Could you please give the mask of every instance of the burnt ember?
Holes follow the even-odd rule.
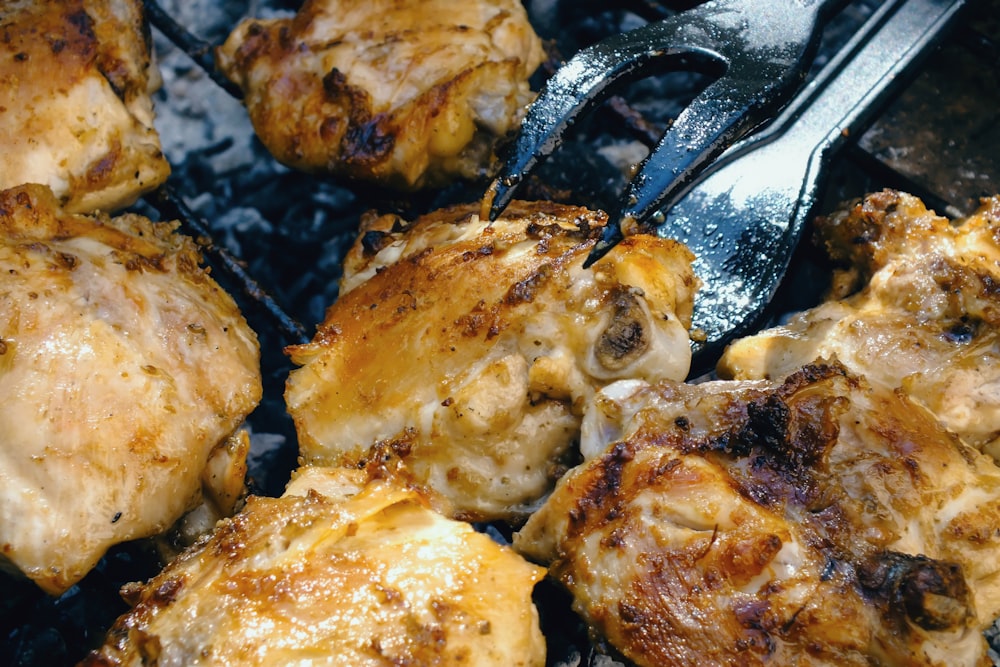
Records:
[[[154,218],[189,217],[185,232],[202,239],[215,277],[236,299],[261,342],[264,398],[248,421],[251,431],[250,478],[253,492],[278,496],[297,460],[295,431],[284,405],[284,385],[292,366],[282,349],[309,339],[337,294],[343,256],[356,237],[359,218],[369,209],[409,217],[453,203],[480,199],[487,183],[462,183],[440,190],[405,195],[294,171],[276,162],[255,136],[240,99],[204,69],[205,53],[192,56],[154,27],[154,51],[165,83],[155,97],[158,130],[172,170],[168,195],[149,196],[135,210]],[[905,188],[949,216],[971,212],[980,196],[1000,192],[1000,125],[995,118],[1000,92],[994,82],[1000,39],[1000,0],[987,0],[972,7],[954,35],[923,67],[918,77],[864,134],[837,158],[821,206],[827,211],[843,200],[885,187]],[[577,125],[564,144],[518,196],[549,199],[599,208],[612,208],[631,171],[686,104],[711,81],[705,74],[667,73],[634,82]],[[74,664],[103,641],[107,627],[128,608],[118,593],[123,584],[152,578],[162,566],[152,545],[142,542],[115,547],[83,581],[59,598],[49,598],[30,583],[2,573],[4,594],[0,604],[0,664],[15,666]],[[525,0],[532,21],[551,56],[533,82],[534,89],[562,61],[584,45],[698,4],[690,0],[625,2]],[[301,3],[290,0],[160,0],[164,13],[208,45],[220,44],[239,20],[250,14],[263,18],[289,14]],[[567,594],[546,581],[535,592],[554,665],[593,665],[617,658],[609,647],[591,644],[582,622],[571,612]],[[826,271],[809,247],[802,248],[778,297],[784,313],[812,304],[824,287]],[[817,71],[881,2],[877,0],[855,0],[828,25],[813,71]],[[501,540],[504,528],[489,527]],[[623,331],[624,347],[635,342]]]

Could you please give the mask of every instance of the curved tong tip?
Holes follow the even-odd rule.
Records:
[[[604,229],[601,237],[588,254],[583,263],[583,269],[588,268],[602,258],[621,241],[624,239],[621,224],[612,224],[610,220],[609,223]]]
[[[524,178],[522,174],[511,174],[494,179],[488,187],[484,196],[481,217],[487,218],[490,222],[495,221],[510,202],[516,189]]]

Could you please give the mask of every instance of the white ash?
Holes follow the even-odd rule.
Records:
[[[635,171],[639,163],[647,157],[650,151],[648,146],[639,141],[628,141],[626,142],[614,143],[603,146],[597,149],[598,153],[623,174],[630,177]]]
[[[216,233],[215,240],[223,245],[233,254],[238,257],[245,256],[240,238],[245,238],[254,235],[269,235],[273,233],[273,225],[255,208],[239,206],[235,206],[226,210],[213,220],[213,228]],[[198,206],[197,199],[192,202],[192,206]]]
[[[578,651],[573,651],[571,655],[564,660],[556,663],[555,667],[628,667],[627,664],[614,659],[609,656],[601,654],[595,655],[589,662],[585,663],[583,658]]]
[[[155,94],[156,125],[165,154],[173,166],[182,164],[194,153],[210,153],[209,160],[216,173],[227,173],[252,163],[254,132],[243,104],[221,88],[186,54],[154,29],[154,57],[158,64],[163,82],[162,88]],[[218,44],[235,24],[234,10],[224,11],[224,7],[242,3],[222,3],[202,1],[167,0],[161,3],[162,8],[190,32],[211,43]],[[229,146],[215,153],[212,148]]]

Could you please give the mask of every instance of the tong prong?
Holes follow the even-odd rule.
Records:
[[[776,114],[801,84],[818,41],[817,23],[848,0],[711,0],[688,11],[606,39],[579,52],[553,75],[530,107],[498,176],[487,191],[490,220],[497,218],[526,177],[557,148],[567,130],[581,114],[608,96],[614,85],[652,73],[653,68],[715,71],[720,74],[677,118],[631,180],[602,237],[587,260],[587,266],[601,257],[628,233],[652,220],[655,225],[663,222],[658,213],[681,197],[713,158]]]
[[[709,49],[690,46],[676,34],[676,45],[664,48],[652,46],[664,42],[664,32],[670,32],[671,25],[654,23],[614,36],[581,51],[557,70],[547,82],[522,122],[519,133],[498,176],[489,188],[491,193],[490,220],[495,219],[509,203],[522,180],[530,173],[561,144],[562,138],[578,118],[607,98],[614,87],[647,72],[654,62],[664,69],[690,69],[696,64],[701,67],[720,59],[718,54]],[[673,32],[681,33],[684,26],[678,26]]]
[[[610,213],[610,222],[583,264],[589,266],[605,255],[628,233],[665,223],[664,212],[681,199],[703,173],[710,162],[738,140],[746,136],[777,114],[782,102],[791,97],[799,82],[794,72],[777,66],[772,62],[750,69],[743,60],[729,62],[726,74],[707,87],[684,109],[628,182],[617,210]]]

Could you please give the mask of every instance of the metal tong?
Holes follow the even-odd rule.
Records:
[[[592,263],[621,239],[621,221],[651,221],[660,236],[684,242],[696,255],[694,268],[704,285],[696,296],[692,327],[699,335],[692,342],[695,372],[707,370],[727,342],[750,331],[761,320],[788,267],[792,255],[818,197],[821,182],[830,159],[851,137],[859,134],[956,17],[967,0],[889,0],[881,5],[849,42],[763,131],[747,136],[777,103],[773,97],[770,107],[743,102],[752,120],[741,119],[731,96],[718,103],[733,115],[705,119],[721,91],[733,89],[734,81],[706,89],[675,122],[628,189],[620,211],[591,255]],[[495,193],[490,215],[497,216],[512,197],[517,184],[537,162],[555,149],[563,132],[581,110],[593,103],[587,91],[572,99],[572,70],[555,83],[556,94],[542,93],[530,110],[512,155],[491,187]],[[814,20],[835,3],[822,3],[788,13],[808,11]],[[582,91],[597,90],[596,73],[589,68],[587,79],[578,87]],[[746,9],[759,2],[709,3],[696,10],[738,5]],[[708,131],[699,134],[696,121],[708,123]],[[770,94],[784,95],[788,89],[772,90]],[[793,3],[774,2],[786,9]]]
[[[702,168],[725,149],[774,116],[801,85],[818,43],[820,22],[849,0],[712,0],[690,10],[607,39],[580,51],[552,76],[529,109],[507,160],[489,189],[490,219],[495,219],[513,197],[515,189],[538,163],[553,152],[575,119],[609,95],[611,86],[650,73],[653,67],[702,70],[722,74],[688,105],[666,132],[628,185],[604,235],[587,258],[586,266],[592,264],[622,239],[624,229],[631,232],[651,218],[654,224],[663,224],[659,210],[670,207],[683,195]]]
[[[669,212],[669,222],[656,231],[661,236],[684,242],[695,254],[694,270],[704,283],[696,296],[692,327],[702,335],[692,343],[695,370],[707,370],[728,342],[751,332],[763,320],[788,267],[794,251],[820,197],[823,180],[831,159],[854,137],[859,137],[890,98],[908,79],[966,5],[966,0],[889,0],[883,3],[840,51],[767,128],[731,147],[706,169],[692,189]]]

